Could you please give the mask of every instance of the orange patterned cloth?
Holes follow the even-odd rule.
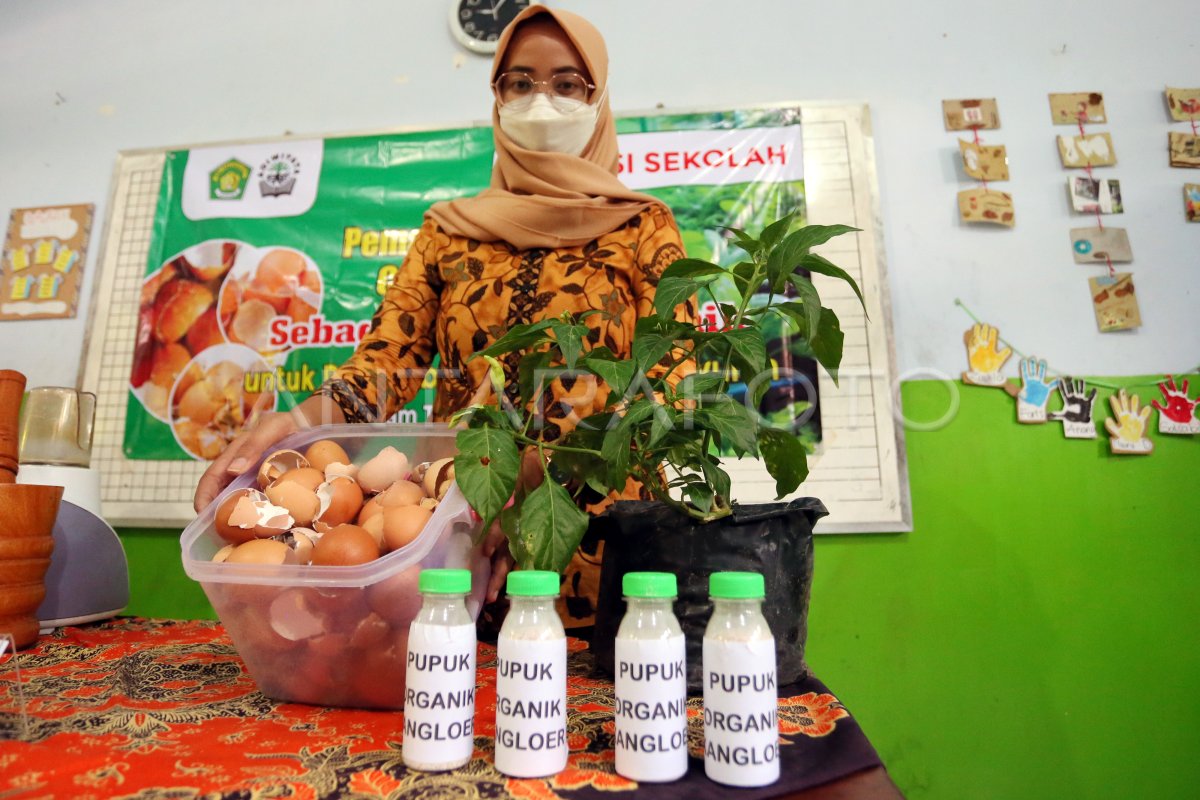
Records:
[[[275,702],[260,694],[218,622],[124,618],[97,625],[59,629],[19,655],[29,721],[23,737],[14,714],[15,693],[11,679],[0,683],[5,714],[0,714],[0,797],[85,799],[118,797],[157,798],[369,798],[581,798],[632,792],[640,786],[614,773],[611,682],[591,676],[591,657],[580,640],[569,640],[568,727],[570,754],[567,769],[552,778],[517,780],[500,775],[492,766],[496,673],[495,647],[479,644],[474,757],[465,767],[445,774],[407,771],[401,759],[403,713],[327,708]],[[738,791],[738,798],[778,797],[879,765],[879,760],[854,719],[825,687],[813,678],[781,690],[779,709],[783,778],[771,788]],[[704,778],[702,759],[692,758],[687,776],[675,783],[640,787],[647,798],[717,798],[729,792]],[[694,698],[688,702],[690,749],[698,755],[702,741],[701,704]]]

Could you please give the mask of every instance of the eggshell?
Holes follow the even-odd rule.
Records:
[[[315,492],[320,485],[324,482],[324,476],[322,472],[311,467],[299,467],[285,472],[274,480],[274,483],[289,482],[297,482],[305,488],[311,491]]]
[[[432,516],[432,512],[418,506],[397,506],[383,509],[383,533],[385,542],[389,550],[396,550],[408,544],[418,537],[425,525]]]
[[[379,581],[366,589],[366,601],[369,608],[395,626],[405,627],[416,617],[423,601],[418,589],[418,577],[421,570],[420,566],[414,566],[402,572]]]
[[[351,636],[351,647],[364,653],[378,649],[386,649],[389,645],[392,632],[392,628],[384,618],[375,613],[370,613],[358,624]]]
[[[287,473],[300,468],[310,467],[310,463],[305,456],[296,451],[290,450],[280,450],[272,453],[263,461],[258,472],[258,479],[259,487],[263,489]]]
[[[316,542],[319,537],[315,532],[310,529],[297,528],[290,532],[291,541],[286,543],[294,549],[296,553],[298,563],[303,564],[308,564],[311,559],[311,554]]]
[[[154,308],[154,335],[161,343],[178,342],[212,304],[214,300],[212,293],[203,285],[189,280],[176,279],[163,286],[161,290],[156,294]]]
[[[354,704],[361,707],[395,709],[402,708],[406,683],[404,664],[408,639],[404,640],[404,650],[396,647],[377,650],[364,657],[356,665],[356,669],[351,681],[351,687],[355,700]]]
[[[246,488],[229,494],[218,507],[214,519],[215,530],[224,540],[237,544],[255,538],[254,528],[257,524],[258,516],[256,512],[249,516],[253,509],[253,502],[257,500],[266,500],[266,496],[257,490]],[[238,510],[237,519],[231,521],[231,516],[240,503],[243,507]]]
[[[286,249],[275,249],[264,255],[258,266],[256,274],[256,282],[271,291],[294,290],[300,283],[307,266],[304,258],[297,253]]]
[[[374,494],[383,491],[402,478],[409,472],[410,468],[407,456],[389,445],[382,450],[360,468],[357,478],[360,485],[366,493]]]
[[[266,610],[267,606],[253,607],[247,606],[230,627],[240,630],[239,642],[244,641],[246,650],[250,652],[277,654],[296,651],[304,645],[280,636],[273,628]]]
[[[367,519],[378,514],[382,511],[382,506],[380,502],[379,496],[375,496],[366,501],[359,513],[356,521],[359,525],[363,525]]]
[[[370,610],[367,605],[363,589],[359,587],[346,587],[342,588],[325,587],[314,589],[315,598],[314,602],[328,619],[327,629],[349,633]]]
[[[239,563],[272,565],[295,564],[296,560],[295,552],[285,544],[271,539],[255,539],[239,545],[227,556],[226,563]]]
[[[312,558],[312,565],[345,566],[366,563],[379,557],[381,551],[369,533],[358,526],[343,524],[323,535],[314,548]]]
[[[454,466],[452,457],[433,461],[425,471],[422,480],[422,485],[426,496],[440,500],[444,496],[454,478]]]
[[[168,389],[173,385],[177,376],[181,373],[191,360],[191,353],[182,345],[174,342],[159,346],[155,352],[150,377],[150,381],[155,384]]]
[[[206,426],[210,424],[225,404],[225,400],[220,389],[210,379],[203,379],[195,382],[184,392],[175,394],[179,399],[176,417],[188,419],[202,426]]]
[[[390,550],[386,545],[383,531],[384,525],[384,518],[382,513],[378,513],[373,515],[363,522],[360,526],[370,534],[380,548],[382,553]]]
[[[316,469],[325,472],[327,466],[334,463],[348,465],[352,462],[343,448],[335,442],[328,440],[319,440],[308,447],[304,454],[310,465]]]
[[[336,478],[320,484],[315,493],[321,503],[317,519],[333,527],[355,520],[363,504],[363,492],[357,483],[349,478]]]
[[[292,518],[294,525],[305,526],[309,525],[320,510],[320,501],[316,493],[308,489],[297,481],[280,481],[267,486],[265,493],[270,501],[275,505],[286,509]]]
[[[230,332],[235,339],[261,352],[269,349],[270,337],[270,323],[277,313],[277,308],[259,299],[250,299],[239,306],[229,327]]]
[[[213,563],[220,563],[225,562],[230,554],[235,548],[236,545],[232,544],[228,544],[221,548],[214,555],[212,559]]]
[[[293,588],[285,590],[275,597],[269,608],[269,616],[272,629],[283,638],[293,641],[311,638],[323,634],[325,630],[323,618],[318,609],[314,607],[310,593],[303,589]]]
[[[353,479],[357,479],[359,467],[352,464],[328,463],[324,470],[325,476],[327,481],[339,477],[345,477]]]
[[[422,500],[427,498],[422,487],[408,480],[401,479],[392,484],[386,491],[379,495],[379,504],[385,508],[399,506],[406,506],[419,505]]]

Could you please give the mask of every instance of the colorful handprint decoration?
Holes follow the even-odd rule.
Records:
[[[1018,422],[1028,424],[1046,423],[1047,418],[1046,409],[1051,392],[1058,384],[1058,378],[1046,379],[1047,365],[1045,360],[1038,360],[1032,357],[1022,358],[1020,365],[1020,374],[1022,381],[1022,387],[1017,397],[1017,410]]]
[[[1093,417],[1093,407],[1097,389],[1093,388],[1088,393],[1085,382],[1081,379],[1073,379],[1069,377],[1062,377],[1057,386],[1063,405],[1060,410],[1048,414],[1049,419],[1063,421],[1064,433],[1067,438],[1095,439],[1096,433]]]
[[[997,346],[999,335],[998,329],[985,323],[978,323],[964,333],[964,341],[967,350],[969,370],[961,374],[963,382],[969,384],[990,387],[1003,387],[1007,382],[1001,372],[1003,366],[1011,356],[1012,350],[1008,346],[998,351]]]
[[[1200,432],[1200,419],[1196,419],[1195,410],[1200,398],[1188,398],[1189,386],[1187,380],[1182,380],[1177,387],[1173,376],[1168,375],[1166,380],[1157,385],[1164,398],[1165,406],[1156,399],[1152,401],[1152,406],[1159,411],[1158,427],[1159,433],[1168,434],[1194,435]]]
[[[1148,406],[1142,407],[1139,412],[1140,401],[1137,395],[1130,396],[1123,388],[1108,398],[1114,415],[1105,420],[1105,427],[1110,435],[1110,450],[1115,454],[1149,454],[1153,449],[1153,442],[1146,436],[1147,422],[1152,409]]]

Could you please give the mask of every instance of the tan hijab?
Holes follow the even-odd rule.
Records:
[[[550,16],[564,30],[587,66],[600,106],[595,131],[580,156],[527,150],[514,143],[500,128],[496,105],[492,115],[496,157],[490,187],[473,197],[438,203],[425,212],[448,232],[484,241],[502,241],[522,249],[581,245],[616,228],[658,200],[630,190],[617,179],[618,153],[616,131],[606,92],[609,59],[602,36],[593,25],[574,13],[534,4],[520,13],[501,35],[492,68],[492,80],[496,80],[514,31],[521,22],[542,14]]]

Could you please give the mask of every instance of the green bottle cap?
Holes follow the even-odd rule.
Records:
[[[762,599],[765,595],[764,577],[760,574],[751,572],[717,572],[710,576],[709,592],[711,597],[726,599]]]
[[[559,592],[559,576],[557,572],[538,570],[520,570],[508,573],[506,586],[507,594],[511,596],[525,596],[529,597],[546,596],[557,596]]]
[[[622,581],[623,594],[628,597],[639,598],[672,598],[677,596],[677,582],[675,574],[658,572],[631,572],[624,575]]]
[[[419,591],[427,593],[454,594],[465,594],[471,592],[471,571],[464,569],[425,569],[420,572],[418,582]]]

